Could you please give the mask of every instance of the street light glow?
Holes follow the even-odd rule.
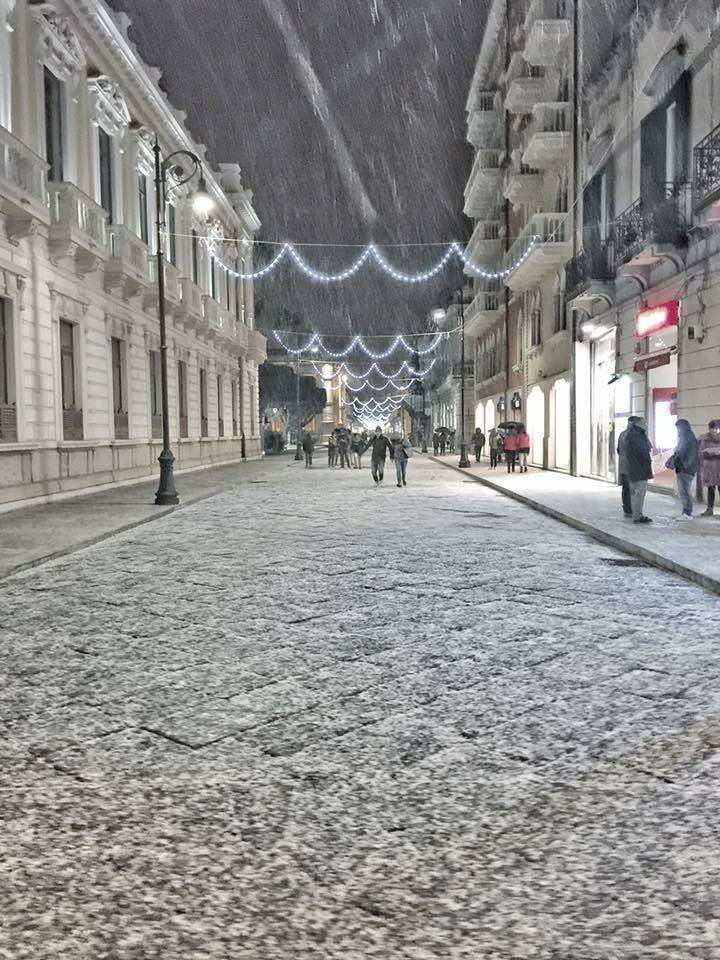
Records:
[[[215,206],[215,202],[207,190],[205,179],[201,175],[199,183],[198,189],[194,194],[192,200],[194,212],[200,216],[207,216],[212,212]]]

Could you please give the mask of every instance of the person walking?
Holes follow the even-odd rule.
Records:
[[[518,428],[517,439],[518,447],[517,452],[517,456],[520,472],[527,472],[527,462],[530,451],[530,438],[524,425],[520,424]]]
[[[345,428],[341,428],[338,433],[337,443],[337,447],[340,465],[343,470],[346,466],[350,469],[350,459],[349,455],[350,447],[350,437],[349,433]]]
[[[328,438],[328,467],[334,467],[336,462],[337,452],[337,440],[335,431],[333,431]]]
[[[382,433],[382,429],[379,425],[375,431],[370,443],[371,457],[371,467],[372,477],[375,483],[376,487],[384,481],[384,471],[387,454],[389,453],[392,459],[394,456],[393,446],[387,437]]]
[[[473,434],[472,439],[476,462],[480,462],[486,441],[485,435],[480,427],[477,427]]]
[[[511,427],[506,434],[504,447],[506,456],[507,468],[507,473],[515,472],[516,461],[516,457],[519,446],[518,434],[515,428]]]
[[[445,432],[441,432],[439,435],[439,453],[442,457],[446,454],[447,436]]]
[[[392,443],[393,447],[392,455],[395,463],[397,479],[397,487],[402,487],[407,485],[406,478],[408,460],[412,455],[412,446],[408,439],[401,436],[393,439]]]
[[[623,445],[626,471],[625,475],[628,479],[633,522],[637,524],[646,524],[653,521],[645,515],[643,511],[647,491],[648,481],[653,478],[651,453],[652,447],[646,431],[646,423],[643,418],[635,417],[628,427]]]
[[[498,456],[499,434],[498,430],[493,427],[490,432],[488,440],[490,452],[490,468],[493,469],[497,467],[498,463]]]
[[[456,445],[456,433],[454,430],[449,433],[448,438],[448,451],[451,455],[455,453]]]
[[[714,511],[716,492],[720,487],[720,420],[714,419],[709,422],[708,432],[701,437],[699,445],[700,469],[700,478],[702,486],[707,489],[707,507],[701,516],[712,516]]]
[[[677,419],[676,426],[678,437],[677,444],[673,453],[666,463],[666,467],[675,471],[683,508],[680,520],[689,520],[693,518],[692,482],[697,473],[699,465],[699,448],[698,441],[692,430],[690,423],[685,419]]]
[[[312,463],[315,441],[311,433],[307,432],[303,435],[302,447],[305,457],[305,467],[307,468],[312,467]]]
[[[433,455],[437,457],[439,450],[439,436],[437,432],[434,432],[432,436]]]
[[[642,418],[637,416],[629,416],[626,428],[620,434],[618,438],[617,448],[618,460],[618,475],[621,488],[621,499],[624,516],[629,518],[633,515],[631,502],[630,483],[628,476],[627,461],[626,443],[629,432],[631,428],[634,424],[642,422]]]

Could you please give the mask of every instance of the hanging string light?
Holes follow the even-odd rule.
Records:
[[[412,368],[408,362],[404,361],[394,373],[390,374],[383,371],[374,361],[364,373],[356,373],[349,368],[344,362],[338,365],[338,370],[326,378],[322,373],[321,375],[325,381],[336,379],[345,375],[354,380],[366,380],[372,372],[377,372],[379,375],[387,380],[395,379],[399,377],[402,372],[407,371],[413,378],[422,379],[430,372],[437,361],[437,358],[433,358],[424,371],[419,371]],[[317,368],[316,364],[313,365],[317,372],[321,372]]]
[[[396,280],[410,285],[426,282],[441,272],[453,256],[457,256],[472,273],[486,279],[503,280],[515,271],[525,260],[542,239],[534,234],[523,252],[513,264],[501,270],[490,270],[476,264],[467,257],[461,245],[454,241],[434,266],[427,270],[414,273],[404,273],[393,266],[375,244],[369,244],[357,259],[344,270],[336,273],[328,273],[315,269],[300,255],[293,244],[285,243],[272,261],[261,269],[247,273],[236,269],[222,259],[217,253],[221,240],[213,236],[202,238],[213,261],[230,275],[238,279],[249,280],[261,279],[279,266],[288,256],[303,274],[314,281],[328,284],[344,282],[355,274],[371,259],[387,275]]]
[[[355,336],[344,350],[334,351],[329,348],[320,334],[314,332],[304,346],[297,348],[293,348],[286,344],[281,335],[282,331],[273,330],[273,335],[277,341],[286,351],[294,356],[301,356],[316,347],[328,356],[334,359],[344,358],[354,350],[359,349],[372,359],[376,360],[388,358],[400,345],[413,354],[426,355],[433,351],[447,334],[443,332],[430,334],[434,339],[429,347],[421,349],[416,349],[409,344],[403,335],[396,336],[388,349],[381,352],[374,352],[365,342],[362,336]],[[414,336],[428,336],[428,334],[420,334]]]

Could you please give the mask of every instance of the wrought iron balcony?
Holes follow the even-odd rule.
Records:
[[[532,119],[528,132],[527,144],[522,159],[527,166],[541,170],[560,167],[570,162],[572,152],[570,110],[570,104],[566,102],[537,103],[532,110]]]
[[[628,264],[633,263],[641,267],[649,267],[668,253],[667,248],[679,248],[686,244],[688,219],[687,213],[688,193],[687,184],[665,184],[665,197],[652,206],[639,198],[618,216],[613,225],[613,233],[615,249],[615,265],[616,271]]]
[[[596,300],[603,300],[607,303],[612,303],[614,296],[615,269],[610,246],[606,244],[599,244],[581,252],[566,264],[565,298],[568,302],[572,302],[575,307],[589,311]]]
[[[720,124],[694,148],[693,205],[695,211],[699,211],[720,199]]]
[[[520,291],[526,290],[536,285],[546,276],[564,266],[572,255],[572,217],[567,213],[544,213],[533,215],[505,256],[505,268],[514,268],[512,273],[507,276],[505,283],[511,290]],[[534,246],[530,246],[534,239]]]
[[[526,38],[523,53],[526,60],[531,64],[538,66],[551,66],[558,63],[566,53],[571,31],[567,0],[533,0],[530,4],[525,22],[525,34]]]
[[[6,228],[9,239],[15,242],[32,234],[39,222],[47,224],[50,219],[47,191],[47,163],[27,147],[6,129],[0,126],[0,208],[6,215]]]
[[[107,229],[107,214],[103,208],[72,183],[66,182],[55,182],[48,185],[51,217],[49,233],[49,246],[51,257],[54,261],[73,259],[76,272],[85,274],[99,267],[109,256]]]
[[[483,91],[478,94],[476,102],[468,120],[468,131],[467,138],[469,142],[478,147],[489,142],[496,142],[496,135],[500,128],[501,114],[496,107],[496,91]]]
[[[478,219],[486,210],[488,204],[491,200],[494,206],[497,202],[497,193],[502,183],[503,171],[504,151],[497,149],[479,149],[476,153],[474,164],[464,192],[465,198],[464,213],[469,217]]]

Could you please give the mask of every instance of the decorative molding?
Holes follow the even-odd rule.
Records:
[[[68,81],[77,76],[84,67],[86,62],[84,51],[69,19],[61,14],[49,3],[32,3],[33,16],[38,32],[38,54],[40,62],[44,64],[63,81]]]
[[[134,129],[134,137],[137,156],[137,170],[146,177],[154,177],[154,134],[147,128],[142,125]]]
[[[143,334],[143,339],[145,347],[147,351],[151,350],[156,351],[160,351],[160,339],[159,334],[154,331],[144,327]]]
[[[131,117],[126,101],[117,83],[106,75],[88,76],[88,85],[94,102],[95,120],[110,136],[118,136],[130,125]]]
[[[126,319],[110,313],[105,313],[105,321],[106,331],[108,340],[114,338],[125,341],[127,348],[130,349],[132,332],[132,323]]]
[[[0,295],[13,300],[18,311],[23,311],[25,308],[24,299],[27,283],[27,279],[25,275],[18,273],[3,267],[0,271]]]
[[[62,319],[77,323],[80,323],[86,316],[90,305],[89,301],[77,298],[59,291],[54,282],[48,282],[48,287],[50,296],[52,321],[57,322]]]

